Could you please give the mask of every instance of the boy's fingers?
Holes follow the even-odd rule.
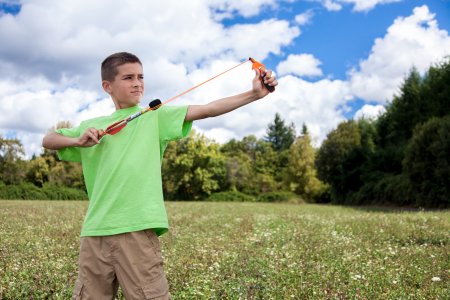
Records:
[[[273,75],[272,77],[272,72],[271,70],[267,70],[265,74],[264,75],[264,79],[265,83],[267,83],[274,79]]]
[[[88,137],[96,143],[98,144],[99,142],[98,138],[99,136],[99,131],[94,128],[89,128],[88,131]]]
[[[268,84],[272,84],[277,81],[275,77],[271,77],[267,79],[266,80]]]
[[[259,69],[254,69],[255,73],[255,78],[253,79],[259,79],[260,75],[261,74]]]
[[[264,82],[265,84],[269,84],[271,86],[276,86],[278,83],[275,76],[272,76],[273,72],[270,70],[268,70],[265,77],[264,78]]]
[[[99,134],[97,130],[95,130],[94,134],[93,132],[93,136],[92,138],[94,142],[98,144],[99,143],[98,136],[99,138],[98,134]]]

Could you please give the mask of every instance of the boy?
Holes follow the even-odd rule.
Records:
[[[120,133],[113,136],[107,135],[99,140],[104,128],[141,110],[138,105],[144,94],[144,79],[142,65],[138,57],[130,53],[123,52],[110,55],[101,65],[102,87],[111,97],[116,109],[112,115],[86,120],[77,127],[60,129],[45,136],[42,143],[45,148],[57,150],[60,158],[64,160],[81,162],[87,190],[90,199],[81,234],[78,277],[72,299],[114,299],[120,284],[127,299],[169,299],[168,285],[163,269],[163,263],[158,236],[168,231],[168,223],[163,198],[160,166],[165,147],[169,141],[187,136],[194,120],[217,116],[228,112],[266,96],[269,92],[261,82],[259,70],[255,71],[252,90],[233,96],[217,100],[204,105],[174,106],[164,106],[154,111],[149,112],[129,123]],[[267,71],[263,79],[269,86],[276,86],[277,82],[271,71]]]

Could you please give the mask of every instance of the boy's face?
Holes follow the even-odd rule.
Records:
[[[138,105],[143,96],[144,90],[144,86],[143,67],[138,63],[127,63],[117,67],[117,74],[112,82],[104,80],[102,83],[104,90],[109,93],[113,100],[117,109],[121,109]]]

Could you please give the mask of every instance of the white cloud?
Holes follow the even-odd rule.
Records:
[[[306,123],[317,145],[325,138],[327,133],[341,121],[345,119],[344,114],[347,102],[353,100],[347,81],[325,79],[314,82],[309,82],[298,77],[290,75],[280,76],[276,91],[263,99],[222,116],[193,122],[197,131],[204,133],[208,137],[223,143],[233,137],[238,139],[251,134],[260,138],[265,135],[267,126],[274,118],[276,111],[280,114],[287,124],[294,123],[299,133],[302,123]],[[255,77],[250,64],[244,65],[224,75],[222,79],[209,82],[207,87],[201,87],[197,89],[178,100],[177,104],[203,104],[224,96],[236,94],[251,88],[251,80]],[[191,73],[189,77],[192,82],[198,83],[233,66],[236,62],[217,60],[201,69]]]
[[[322,4],[327,10],[334,11],[338,11],[342,9],[343,4],[349,4],[353,5],[353,10],[357,12],[366,12],[373,9],[374,8],[378,5],[382,4],[386,4],[396,2],[400,2],[403,0],[321,0]]]
[[[355,119],[359,119],[363,118],[368,119],[376,119],[383,114],[386,110],[384,106],[380,105],[370,105],[366,104],[357,111],[354,116]]]
[[[321,62],[311,54],[300,54],[296,55],[292,54],[288,56],[287,60],[280,62],[277,67],[277,73],[281,76],[288,74],[292,74],[298,76],[308,76],[306,77],[323,76],[322,70],[318,67],[321,65]]]
[[[41,153],[41,142],[42,138],[49,128],[55,125],[58,121],[69,120],[73,123],[81,121],[76,119],[79,114],[79,109],[89,105],[95,105],[97,96],[96,92],[69,88],[63,91],[53,91],[48,89],[44,89],[27,91],[14,91],[10,94],[0,96],[1,117],[0,122],[0,135],[7,136],[12,133],[21,140],[28,157],[35,153]],[[81,115],[85,115],[89,110],[84,110]],[[109,113],[113,112],[112,108]],[[0,91],[2,85],[0,83]],[[97,111],[97,117],[99,112]]]
[[[298,26],[307,23],[308,16],[297,16],[295,25],[284,20],[272,19],[226,26],[217,20],[238,15],[245,18],[256,15],[265,9],[277,7],[276,1],[263,0],[247,2],[234,0],[222,1],[217,0],[185,1],[166,0],[162,6],[153,1],[125,0],[104,0],[90,1],[88,6],[84,1],[30,1],[24,3],[18,16],[0,15],[0,40],[7,41],[0,49],[0,135],[15,133],[23,141],[28,155],[39,152],[41,140],[46,130],[61,120],[70,120],[74,125],[88,118],[110,114],[114,108],[108,96],[101,90],[99,70],[101,61],[112,52],[125,51],[136,53],[143,61],[146,84],[144,106],[153,98],[164,100],[234,65],[242,59],[252,56],[261,61],[272,56],[282,55],[300,33]],[[304,122],[318,144],[343,119],[350,109],[348,103],[356,97],[383,102],[392,96],[407,71],[414,65],[422,72],[432,63],[450,51],[448,32],[439,29],[433,15],[424,7],[415,8],[413,16],[398,19],[389,28],[385,36],[376,40],[369,56],[350,72],[348,81],[323,79],[311,83],[299,77],[322,76],[321,63],[313,54],[292,54],[277,66],[279,85],[276,92],[264,99],[223,116],[195,122],[195,128],[209,137],[224,142],[230,138],[239,138],[251,134],[262,137],[278,111],[288,124],[293,122],[299,131]],[[253,76],[249,63],[174,101],[173,104],[200,104],[250,89]],[[355,10],[363,8],[359,1],[323,1],[332,10],[352,2]],[[374,113],[381,109],[374,105],[361,108],[355,116]],[[372,1],[372,7],[385,1]]]
[[[374,8],[378,5],[386,4],[404,1],[402,0],[338,0],[344,3],[349,3],[354,4],[353,10],[356,11],[361,12],[366,12]]]
[[[248,0],[244,1],[240,0],[230,0],[226,1],[220,0],[212,0],[214,1],[209,1],[211,6],[215,11],[216,19],[230,18],[236,13],[241,15],[245,17],[250,17],[256,15],[260,12],[262,8],[267,7],[276,7],[276,0]]]
[[[346,81],[324,79],[314,82],[310,82],[291,75],[287,75],[279,79],[280,85],[277,93],[273,95],[273,100],[266,104],[264,111],[269,110],[267,120],[272,122],[276,111],[285,118],[286,123],[294,122],[298,132],[301,128],[303,123],[307,125],[312,136],[318,144],[321,142],[329,131],[334,128],[337,124],[346,118],[343,116],[346,103],[353,99]],[[254,115],[262,116],[263,112]]]
[[[156,60],[162,56],[174,63],[183,63],[191,69],[207,59],[227,53],[237,59],[248,56],[249,49],[258,49],[258,53],[251,53],[262,61],[271,51],[280,52],[280,47],[288,43],[299,34],[298,29],[281,20],[264,20],[259,23],[238,25],[225,28],[222,24],[214,20],[214,8],[219,5],[219,1],[165,1],[163,5],[150,1],[137,1],[99,0],[87,5],[82,1],[56,1],[43,0],[25,2],[17,16],[5,15],[0,17],[0,40],[8,41],[8,45],[0,47],[0,63],[10,62],[25,75],[43,74],[56,82],[64,75],[71,77],[82,74],[81,83],[85,86],[96,81],[99,62],[109,53],[124,50],[136,53],[149,60]],[[236,1],[221,1],[225,5],[243,14],[250,14],[249,6]],[[253,10],[257,11],[263,6],[271,3],[271,1],[252,1]],[[254,47],[254,45],[264,45],[264,47]]]
[[[332,11],[338,11],[342,9],[342,5],[337,2],[339,1],[327,0],[321,0],[322,4],[327,10]]]
[[[307,126],[317,146],[325,138],[327,133],[332,129],[341,121],[345,119],[344,114],[345,104],[352,99],[348,85],[346,82],[338,80],[331,80],[325,79],[312,83],[291,75],[287,75],[279,78],[279,85],[274,93],[261,100],[239,109],[223,116],[196,122],[197,126],[201,127],[206,136],[214,139],[212,128],[221,128],[229,131],[221,132],[225,135],[228,135],[234,138],[241,138],[247,135],[252,134],[260,138],[265,136],[267,125],[274,120],[275,113],[279,113],[288,125],[293,122],[296,127],[298,134],[304,122]],[[231,131],[235,135],[230,135]]]
[[[314,14],[313,10],[307,10],[306,12],[299,14],[295,16],[295,22],[299,25],[305,25],[310,23],[314,15]]]
[[[73,120],[78,113],[80,109],[96,101],[98,93],[69,88],[61,92],[54,92],[50,90],[28,91],[18,92],[1,98],[1,111],[0,128],[11,131],[19,130],[34,133],[45,133],[48,128],[62,120]]]
[[[209,138],[219,143],[225,143],[232,139],[238,139],[240,138],[238,134],[236,134],[236,131],[220,128],[203,129],[198,127],[194,124],[193,129]]]
[[[447,55],[450,55],[450,38],[447,31],[439,29],[434,14],[430,13],[428,7],[424,6],[414,8],[412,16],[406,17],[398,17],[388,29],[386,35],[382,38],[377,38],[368,58],[360,62],[358,69],[352,69],[349,73],[352,89],[356,96],[368,101],[376,101],[382,103],[392,99],[392,97],[398,90],[405,77],[413,66],[422,74],[429,68],[431,64],[437,62]]]
[[[282,47],[290,44],[301,32],[286,20],[268,19],[253,23],[248,22],[225,27],[219,20],[218,15],[225,13],[247,17],[256,15],[263,9],[277,7],[274,0],[229,1],[205,0],[193,2],[168,0],[162,5],[154,1],[122,0],[100,0],[87,3],[83,1],[30,1],[23,2],[20,12],[16,15],[0,14],[0,40],[9,41],[0,47],[0,95],[1,107],[0,134],[15,132],[18,137],[26,138],[26,148],[29,155],[35,150],[46,130],[60,120],[68,120],[77,125],[83,119],[111,113],[113,106],[101,88],[99,71],[101,61],[109,54],[119,51],[127,51],[137,54],[143,62],[146,81],[145,106],[150,99],[158,97],[163,100],[188,88],[198,82],[195,75],[204,73],[213,62],[236,62],[249,56],[264,60],[270,54],[280,54]],[[214,88],[201,90],[206,100],[214,98]],[[227,89],[219,88],[223,92],[220,96],[230,95],[231,91],[240,91],[236,88]],[[251,82],[252,73],[249,77],[240,82]],[[178,103],[186,103],[188,96]],[[225,83],[225,87],[232,85]]]
[[[237,57],[241,59],[246,57],[249,53],[256,58],[262,60],[267,57],[269,53],[280,54],[281,47],[289,45],[293,39],[301,33],[297,27],[290,27],[289,22],[272,19],[269,20],[265,20],[255,25],[244,24],[246,25],[236,25],[227,30],[224,37],[222,40],[224,44],[224,50],[231,46]],[[255,47],[255,45],[260,45],[259,47]]]

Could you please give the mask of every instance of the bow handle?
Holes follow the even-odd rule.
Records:
[[[264,83],[264,77],[266,74],[267,69],[266,69],[265,65],[257,61],[251,57],[249,57],[249,59],[252,63],[252,69],[255,70],[255,69],[259,70],[260,74],[260,79],[262,83],[269,91],[269,92],[273,92],[275,89],[275,87],[269,85]]]

